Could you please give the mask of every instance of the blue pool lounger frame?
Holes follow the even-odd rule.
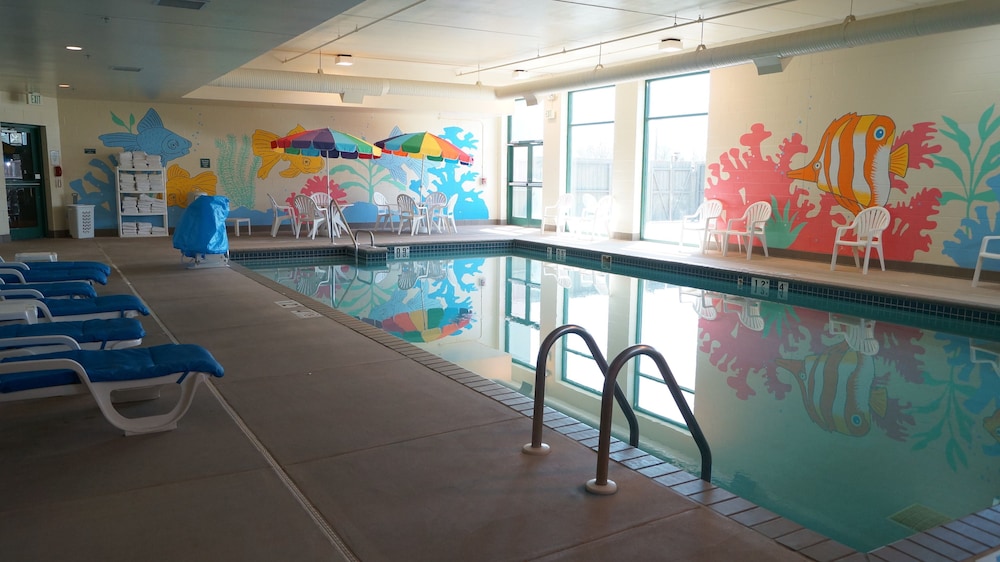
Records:
[[[32,269],[22,263],[14,262],[2,262],[0,266],[0,278],[6,283],[28,283],[74,281],[85,281],[91,283],[97,282],[103,285],[107,284],[109,274],[103,268],[93,267],[51,268]]]
[[[88,393],[93,397],[102,413],[109,422],[127,435],[133,435],[173,430],[190,407],[198,384],[212,377],[223,377],[224,369],[205,348],[193,344],[167,344],[158,346],[113,350],[76,350],[0,359],[0,402]],[[150,399],[149,390],[169,384],[180,384],[180,394],[172,409],[167,413],[137,417],[124,417],[114,406],[111,393],[119,393],[116,397],[120,402],[129,401],[129,392],[137,392],[132,399]]]

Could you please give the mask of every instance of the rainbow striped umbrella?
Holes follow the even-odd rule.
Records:
[[[460,149],[450,142],[428,132],[420,132],[418,133],[408,133],[395,136],[376,142],[375,145],[390,154],[434,161],[438,162],[442,161],[457,162],[464,165],[471,165],[473,160],[472,156]]]
[[[276,139],[271,142],[271,148],[277,152],[292,154],[300,154],[306,156],[322,156],[327,158],[364,159],[379,158],[382,153],[382,149],[364,140],[347,133],[326,128],[304,131]]]
[[[432,308],[427,310],[421,309],[408,312],[402,312],[383,320],[369,322],[385,331],[411,342],[431,342],[458,333],[470,325],[472,314],[471,310],[464,308]]]

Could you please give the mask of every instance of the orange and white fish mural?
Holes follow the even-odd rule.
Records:
[[[839,433],[850,436],[863,436],[869,432],[871,424],[871,415],[885,416],[888,403],[888,393],[885,387],[875,382],[875,370],[873,358],[851,349],[846,342],[840,342],[819,355],[812,355],[800,360],[783,358],[776,359],[777,366],[791,373],[800,390],[806,412],[815,424],[826,431]]]
[[[204,172],[192,177],[188,171],[178,165],[174,164],[169,167],[167,171],[166,189],[167,193],[167,205],[174,206],[187,207],[189,195],[193,192],[199,191],[207,195],[215,195],[217,188],[217,176],[212,172]]]
[[[896,131],[895,122],[885,115],[860,115],[849,113],[833,121],[823,134],[820,144],[810,163],[805,167],[792,170],[786,174],[790,178],[816,183],[818,188],[833,195],[838,204],[855,214],[866,208],[886,205],[890,187],[890,173],[901,177],[906,175],[909,160],[908,145],[903,145],[892,151]]]
[[[273,167],[283,160],[290,165],[279,173],[283,178],[293,178],[302,174],[315,174],[323,168],[324,160],[322,156],[305,156],[298,154],[279,153],[271,148],[271,142],[279,138],[279,135],[265,130],[257,129],[252,137],[252,148],[254,155],[261,158],[262,164],[257,173],[257,177],[263,179],[267,177]],[[283,136],[287,136],[306,131],[304,127],[298,125]]]

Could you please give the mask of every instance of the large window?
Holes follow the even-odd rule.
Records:
[[[568,146],[569,162],[568,181],[569,191],[575,195],[574,215],[580,215],[585,208],[596,206],[597,201],[603,196],[611,194],[614,135],[615,91],[613,86],[570,92],[569,103]]]
[[[704,198],[709,92],[709,73],[701,73],[648,81],[646,87],[646,122],[642,220],[642,239],[675,242],[680,238],[680,219],[685,215],[693,213]]]
[[[539,226],[543,211],[542,196],[543,154],[542,137],[543,117],[541,105],[528,106],[524,100],[516,100],[514,113],[509,117],[508,136],[508,223],[523,226]]]

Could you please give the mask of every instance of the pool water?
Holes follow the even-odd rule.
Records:
[[[988,507],[1000,499],[1000,342],[967,335],[994,334],[990,329],[937,330],[931,317],[911,326],[887,322],[873,309],[870,319],[836,311],[836,303],[796,305],[687,286],[655,276],[646,279],[517,256],[493,256],[390,261],[386,266],[366,267],[330,262],[243,265],[310,298],[368,322],[481,375],[531,395],[540,340],[558,326],[577,323],[593,335],[608,360],[635,342],[651,345],[664,356],[702,427],[713,453],[713,483],[763,507],[862,552]],[[699,453],[651,360],[639,357],[618,378],[640,421],[640,447],[697,475],[700,469]],[[581,338],[570,334],[546,359],[546,394],[551,406],[596,427],[603,377]],[[627,441],[627,427],[616,425],[615,434]]]

